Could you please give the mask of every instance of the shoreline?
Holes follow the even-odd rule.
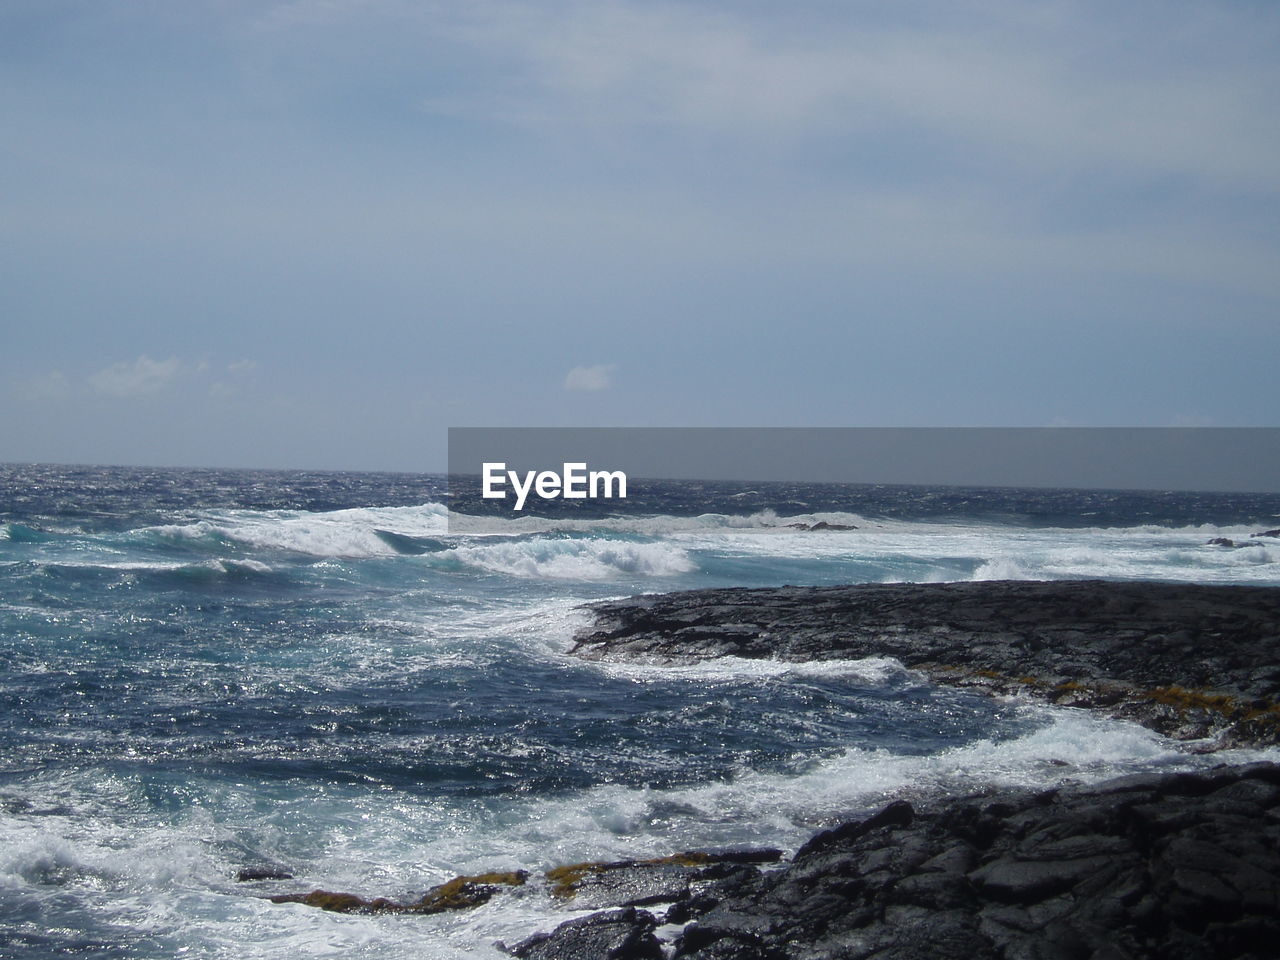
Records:
[[[1177,740],[1215,740],[1204,749],[1280,744],[1280,587],[1072,580],[1064,581],[992,581],[916,584],[865,584],[829,587],[725,588],[650,595],[586,605],[596,618],[593,627],[579,634],[571,653],[586,659],[678,663],[729,656],[796,661],[889,656],[939,682],[978,688],[997,694],[1024,694],[1056,704],[1089,708],[1117,718],[1133,720]]]
[[[657,924],[683,924],[670,943],[672,957],[696,960],[1043,957],[1133,958],[1268,957],[1280,935],[1280,764],[1258,763],[1203,772],[1121,777],[1099,785],[1039,791],[998,789],[921,804],[897,800],[875,815],[817,834],[773,875],[748,866],[691,878],[689,892],[660,918],[629,907],[568,923],[516,946],[515,955],[533,959],[602,956],[656,959],[664,955]],[[691,591],[589,605],[596,623],[578,636],[572,653],[585,658],[674,662],[732,656],[799,660],[890,656],[940,682],[978,687],[994,694],[1021,694],[1130,719],[1177,739],[1214,738],[1212,747],[1272,745],[1280,739],[1280,588],[1087,581],[969,583]]]
[[[892,960],[1005,960],[1024,957],[1102,960],[1260,960],[1273,956],[1280,925],[1280,764],[1254,763],[1195,773],[1124,776],[1100,785],[1040,791],[999,789],[917,805],[898,799],[867,819],[851,821],[813,836],[779,871],[766,872],[749,865],[718,864],[685,873],[680,893],[647,910],[643,897],[619,898],[620,906],[567,922],[505,950],[524,960]],[[633,888],[644,891],[654,868],[644,862],[632,866]]]
[[[541,878],[551,896],[596,911],[499,949],[528,960],[878,960],[1036,958],[1264,958],[1280,938],[1280,763],[1257,762],[1190,772],[1122,776],[1099,784],[1040,790],[992,787],[970,795],[895,800],[875,814],[816,834],[787,859],[778,851],[689,851],[655,859],[558,866]],[[572,653],[585,659],[677,663],[731,656],[797,661],[891,656],[939,681],[1038,698],[1134,720],[1174,738],[1203,741],[1198,751],[1276,744],[1280,722],[1280,588],[1087,581],[985,582],[695,590],[587,604],[596,617],[577,637]],[[356,913],[428,913],[476,906],[526,883],[526,874],[458,877],[408,905],[319,891],[270,899]]]

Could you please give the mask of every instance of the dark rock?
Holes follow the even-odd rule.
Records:
[[[527,960],[662,960],[661,947],[653,932],[657,922],[651,913],[633,908],[625,908],[597,913],[563,923],[550,933],[533,935],[510,950],[514,956]]]
[[[1251,537],[1263,537],[1280,538],[1280,528],[1251,534]]]
[[[1029,861],[1003,857],[969,874],[969,878],[985,897],[997,901],[1027,905],[1070,890],[1076,883],[1107,867],[1110,862],[1107,858],[1093,857],[1080,859]]]
[[[582,908],[617,906],[644,906],[661,903],[670,903],[688,895],[690,882],[696,872],[695,868],[674,863],[656,864],[641,864],[638,863],[590,872],[572,885],[571,894],[575,907]]]
[[[1206,541],[1206,545],[1213,545],[1234,548],[1236,545],[1234,541],[1228,538],[1220,537],[1215,537]]]
[[[1027,582],[1015,581],[702,590],[593,604],[595,626],[578,636],[574,654],[589,659],[642,658],[669,662],[705,659],[726,655],[796,661],[891,656],[939,681],[1004,693],[1023,693],[1066,705],[1092,708],[1141,722],[1167,735],[1188,740],[1216,736],[1222,746],[1280,742],[1280,588],[1088,581]]]
[[[278,868],[268,867],[242,868],[236,875],[237,882],[247,882],[292,879],[294,875]]]
[[[854,957],[882,960],[992,960],[1017,957],[1150,960],[1274,956],[1280,930],[1280,765],[1252,764],[1193,774],[1133,777],[1096,787],[1040,792],[1002,790],[986,796],[945,800],[914,809],[908,818],[900,805],[824,833],[788,866],[731,890],[684,928],[673,944],[678,960],[831,960]]]
[[[856,839],[873,830],[884,828],[889,829],[910,825],[914,816],[913,808],[905,801],[896,801],[866,820],[847,823],[839,827],[815,835],[798,850],[795,859],[801,860],[834,846]]]
[[[727,876],[723,869],[745,864],[774,862],[781,859],[782,851],[772,848],[746,850],[695,851],[659,858],[610,862],[588,862],[557,867],[545,872],[553,895],[573,900],[576,907],[641,906],[672,902],[689,895],[691,881],[712,880]]]

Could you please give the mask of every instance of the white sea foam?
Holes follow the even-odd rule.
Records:
[[[569,799],[534,801],[517,814],[508,812],[491,837],[469,835],[433,844],[433,857],[461,871],[483,869],[486,863],[513,863],[532,869],[581,860],[664,854],[686,849],[736,843],[773,844],[793,849],[817,828],[869,810],[897,796],[965,792],[991,784],[1042,789],[1067,782],[1092,783],[1135,770],[1191,769],[1223,762],[1228,757],[1199,757],[1137,725],[1101,719],[1083,711],[1024,706],[1017,709],[1041,714],[1045,723],[1033,731],[1010,741],[982,741],[927,756],[908,756],[881,749],[848,748],[827,759],[814,762],[800,775],[745,770],[734,780],[667,789],[638,789],[604,785]],[[1231,760],[1280,758],[1280,750],[1240,751]]]
[[[481,570],[524,578],[584,581],[598,581],[629,577],[666,577],[693,572],[697,567],[686,550],[666,542],[640,543],[600,539],[573,540],[532,539],[523,541],[459,546],[452,553],[463,564]]]
[[[984,562],[973,574],[972,579],[976,581],[999,580],[1021,580],[1042,579],[1026,567],[1023,561],[1009,557],[1000,557]]]
[[[317,513],[293,511],[229,511],[186,524],[149,528],[157,537],[177,539],[215,539],[256,550],[281,551],[322,558],[362,559],[418,552],[411,538],[427,538],[426,553],[451,553],[443,559],[472,569],[530,579],[598,581],[628,576],[671,578],[698,571],[701,556],[755,562],[772,558],[797,562],[832,561],[843,566],[845,579],[928,581],[967,579],[1057,579],[1085,577],[1267,583],[1280,582],[1280,543],[1250,537],[1253,527],[1204,525],[1170,528],[1150,525],[1118,528],[1023,528],[997,524],[885,520],[838,512],[780,515],[768,510],[748,515],[652,516],[587,519],[501,518],[449,515],[444,504],[430,503],[414,507],[363,508]],[[849,530],[802,530],[819,522],[857,528]],[[1230,549],[1207,543],[1220,536],[1242,545]]]
[[[795,662],[727,656],[695,663],[667,665],[653,665],[629,661],[609,661],[589,662],[589,666],[613,677],[622,677],[638,682],[660,682],[674,679],[706,682],[790,678],[826,679],[831,678],[853,679],[872,685],[882,685],[893,679],[908,679],[920,676],[889,656],[858,659]]]
[[[585,519],[560,519],[528,516],[512,519],[451,514],[449,518],[449,529],[452,534],[478,535],[550,533],[627,534],[648,537],[665,537],[695,534],[715,535],[720,532],[791,535],[801,532],[790,524],[812,525],[824,521],[830,524],[875,527],[881,525],[856,514],[839,512],[813,513],[782,517],[771,509],[744,515],[710,513],[693,516],[658,515]]]
[[[604,785],[565,796],[487,804],[434,802],[426,805],[399,794],[316,785],[266,807],[237,801],[232,791],[219,801],[220,813],[196,807],[171,820],[132,817],[137,787],[126,781],[98,785],[97,810],[80,810],[77,817],[0,818],[0,883],[11,895],[45,899],[73,895],[107,921],[127,925],[141,936],[154,932],[193,955],[268,958],[284,955],[403,960],[497,957],[494,940],[511,942],[576,915],[549,896],[538,871],[561,863],[659,855],[726,844],[775,845],[792,850],[817,830],[873,811],[893,798],[964,792],[990,784],[1035,788],[1100,781],[1118,773],[1203,767],[1226,760],[1279,759],[1277,749],[1195,757],[1146,729],[1066,708],[1010,706],[1041,721],[1039,727],[1013,740],[976,742],[929,756],[910,756],[883,749],[847,748],[810,763],[799,773],[742,770],[730,780],[659,789]],[[322,888],[406,898],[455,875],[515,867],[532,871],[531,884],[472,911],[433,918],[344,917],[298,905],[277,906],[260,898],[266,893]],[[268,886],[233,883],[234,871],[255,858],[287,864],[298,880]],[[728,667],[752,670],[761,664],[732,662]]]
[[[191,539],[219,538],[261,549],[281,550],[321,557],[359,558],[395,555],[399,552],[377,533],[382,530],[408,537],[431,537],[443,535],[446,527],[446,509],[443,504],[430,503],[416,507],[357,508],[319,513],[292,511],[257,512],[253,511],[234,511],[188,524],[159,526],[151,529],[162,536]]]
[[[43,565],[50,567],[62,567],[74,569],[98,569],[134,572],[166,572],[185,571],[198,574],[203,573],[215,575],[248,573],[263,574],[273,572],[270,565],[250,558],[236,559],[210,559],[193,563],[157,561],[84,561],[61,563],[48,563]]]

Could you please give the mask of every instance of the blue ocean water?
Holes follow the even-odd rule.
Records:
[[[7,957],[497,957],[494,940],[511,941],[573,914],[536,883],[464,915],[358,918],[266,901],[271,893],[327,889],[407,899],[459,873],[648,855],[726,844],[795,846],[818,828],[867,809],[903,788],[952,790],[989,782],[1040,784],[1205,761],[1143,729],[1074,712],[933,687],[888,659],[802,665],[728,660],[684,668],[583,663],[565,655],[589,600],[705,586],[1071,577],[1280,584],[1280,540],[1249,535],[1280,525],[1280,496],[683,482],[651,483],[627,502],[551,518],[450,518],[444,477],[379,474],[0,466],[0,955]],[[242,868],[286,870],[294,879],[237,883]],[[818,522],[856,529],[801,530]]]

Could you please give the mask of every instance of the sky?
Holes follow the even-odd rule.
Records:
[[[1086,2],[1003,0],[730,2],[467,0],[3,0],[0,24],[0,461],[420,470],[443,469],[448,426],[1276,426],[1280,326],[1280,6],[1269,0]]]

